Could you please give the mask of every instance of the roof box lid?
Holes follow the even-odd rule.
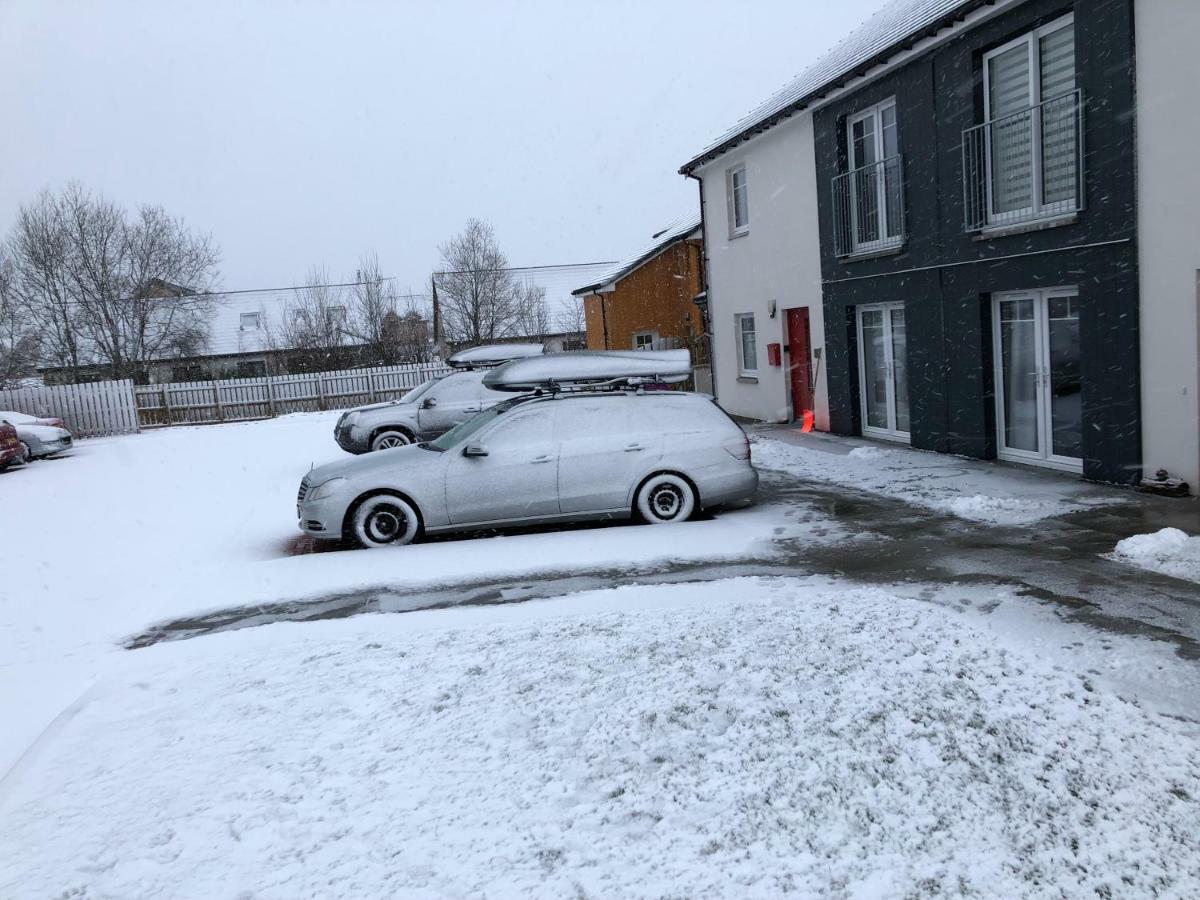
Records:
[[[571,387],[628,386],[650,383],[673,383],[686,380],[692,373],[690,353],[684,349],[664,351],[574,351],[546,354],[541,357],[511,361],[487,373],[483,380],[484,385],[493,390],[513,392]]]
[[[446,361],[447,365],[456,368],[467,369],[496,366],[512,360],[524,359],[544,354],[544,345],[535,343],[512,343],[479,346],[459,351],[451,355]]]

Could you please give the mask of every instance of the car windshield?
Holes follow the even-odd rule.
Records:
[[[435,378],[426,381],[417,386],[401,397],[399,402],[406,403],[414,402],[420,400],[423,395],[428,392],[430,388],[441,379]]]
[[[509,405],[502,403],[479,413],[456,426],[428,444],[432,448],[444,451],[463,443],[485,426],[508,409]]]

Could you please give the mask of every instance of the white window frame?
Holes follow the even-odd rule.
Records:
[[[657,330],[641,330],[633,332],[633,350],[654,350],[653,345],[659,338]],[[639,346],[639,338],[649,338],[649,345]]]
[[[890,226],[887,209],[886,170],[876,181],[876,200],[878,212],[879,236],[873,241],[859,241],[857,224],[857,181],[853,173],[864,167],[853,167],[854,149],[853,126],[865,120],[873,118],[876,163],[871,165],[879,165],[891,157],[884,156],[884,142],[882,114],[885,109],[892,108],[897,132],[897,146],[899,124],[895,96],[886,99],[847,118],[846,125],[846,152],[847,170],[850,175],[850,223],[853,252],[866,252],[898,246],[904,242],[903,234],[889,235]]]
[[[746,166],[744,162],[729,168],[726,172],[726,180],[728,212],[730,237],[738,237],[749,233],[750,218],[748,198],[748,182]],[[737,209],[735,180],[740,173],[741,179],[741,190],[744,198],[745,220],[739,224],[737,220]]]
[[[757,329],[754,312],[753,312],[735,314],[734,318],[735,324],[735,335],[737,350],[738,372],[740,377],[750,377],[757,378],[759,372],[758,363]],[[755,353],[754,368],[748,368],[745,363],[744,355],[743,328],[742,322],[747,319],[751,320],[752,326],[751,333],[754,337],[754,349]]]
[[[987,222],[991,226],[1002,226],[1011,220],[1028,221],[1062,214],[1060,209],[1069,206],[1061,202],[1052,204],[1050,210],[1043,212],[1044,170],[1042,155],[1042,137],[1040,123],[1036,118],[1031,125],[1031,207],[999,213],[995,212],[992,191],[993,178],[991,140],[987,140],[986,157]],[[984,122],[992,122],[990,78],[990,60],[1023,44],[1027,46],[1027,63],[1029,74],[1028,110],[1050,98],[1042,98],[1040,44],[1042,37],[1067,27],[1074,27],[1074,13],[1069,13],[985,53],[982,58],[983,80]],[[1081,198],[1075,197],[1069,205],[1072,210],[1078,204]]]
[[[1077,284],[1058,287],[1000,292],[992,295],[992,342],[997,457],[1003,460],[1029,464],[1071,472],[1083,472],[1083,459],[1054,454],[1050,404],[1047,393],[1051,375],[1050,347],[1046,309],[1049,298],[1080,298]],[[1038,452],[1006,447],[1005,440],[1004,401],[1004,373],[1001,349],[1001,328],[1000,309],[1003,302],[1022,299],[1033,299],[1035,308],[1034,320],[1035,348],[1038,357],[1036,372],[1037,386]]]
[[[910,431],[899,430],[897,420],[897,406],[892,311],[899,309],[905,316],[907,358],[907,309],[903,301],[859,305],[855,312],[858,365],[859,397],[862,434],[903,443],[911,443],[911,394],[906,391],[910,421]],[[887,409],[887,427],[867,425],[866,353],[863,321],[865,312],[878,312],[882,314],[884,355],[884,366],[886,371],[885,402]],[[907,376],[908,369],[906,358],[903,365]]]
[[[261,326],[261,321],[259,312],[244,312],[240,313],[239,326],[241,331],[257,331]],[[247,324],[247,320],[252,320],[252,324]]]

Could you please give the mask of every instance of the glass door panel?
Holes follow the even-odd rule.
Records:
[[[1073,290],[1062,289],[1000,296],[993,302],[999,456],[1079,471],[1082,463],[1082,390],[1080,342],[1080,302]]]
[[[858,311],[858,322],[860,377],[860,399],[863,432],[890,438],[909,439],[910,421],[907,381],[907,359],[905,318],[903,304],[892,303],[860,307]]]
[[[879,309],[862,310],[860,317],[864,408],[863,413],[865,426],[883,430],[889,429],[887,352],[883,311]]]
[[[907,385],[907,359],[905,313],[903,307],[894,307],[890,309],[892,372],[895,413],[893,431],[910,432],[909,404]]]
[[[1038,373],[1038,345],[1034,297],[999,301],[1000,394],[1002,407],[1003,443],[1004,448],[1039,454]]]
[[[1032,104],[1029,50],[1028,44],[1022,44],[988,59],[988,116],[993,123],[991,131],[991,180],[992,212],[996,214],[1012,213],[1031,207],[1033,200],[1033,139],[1032,116],[1019,114]]]
[[[1048,402],[1049,410],[1050,454],[1076,459],[1082,459],[1082,386],[1080,369],[1079,299],[1071,296],[1052,296],[1047,299]]]

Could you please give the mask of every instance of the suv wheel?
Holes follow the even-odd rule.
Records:
[[[368,549],[410,544],[416,537],[420,528],[420,518],[414,507],[401,497],[393,494],[381,494],[366,498],[355,508],[350,518],[348,532],[361,546]]]
[[[639,490],[635,502],[636,509],[643,519],[651,524],[665,524],[687,520],[695,510],[696,502],[695,491],[687,481],[678,475],[664,473],[653,476],[646,481]]]
[[[371,442],[371,450],[375,451],[393,448],[410,444],[414,441],[411,435],[401,429],[388,429],[378,433]]]

